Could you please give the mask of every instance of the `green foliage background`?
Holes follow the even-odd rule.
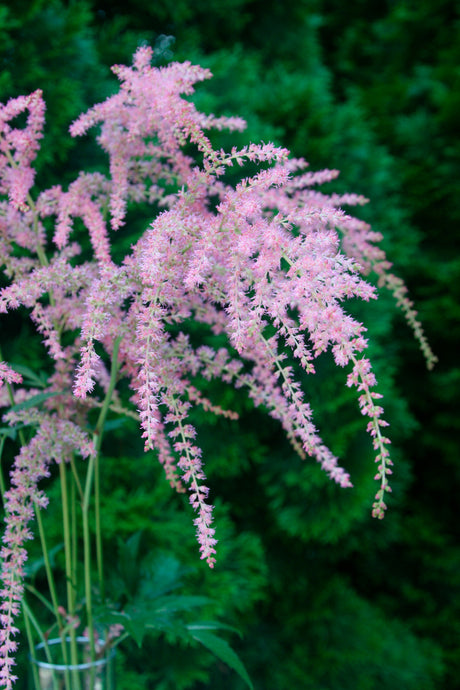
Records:
[[[46,138],[38,164],[40,186],[71,180],[79,168],[95,168],[101,163],[90,143],[76,146],[67,133],[69,124],[82,111],[117,88],[108,66],[127,61],[142,40],[164,48],[163,59],[187,59],[211,68],[216,77],[198,90],[196,101],[203,110],[245,116],[249,127],[239,142],[269,140],[284,144],[314,168],[338,168],[342,175],[328,188],[365,194],[372,202],[359,213],[385,236],[385,248],[409,286],[440,364],[428,374],[412,337],[387,294],[371,309],[358,305],[351,307],[368,322],[374,361],[391,427],[395,471],[390,509],[383,523],[369,518],[374,487],[371,449],[352,393],[326,356],[319,361],[318,375],[304,382],[323,436],[350,471],[356,488],[345,492],[330,483],[316,466],[295,457],[276,424],[251,406],[240,394],[214,386],[209,392],[242,415],[239,423],[196,415],[216,512],[220,550],[217,568],[212,573],[198,560],[190,511],[182,498],[171,494],[152,455],[144,456],[134,426],[121,427],[106,444],[105,521],[108,561],[117,572],[117,545],[141,529],[144,554],[171,553],[185,568],[184,591],[213,598],[208,614],[241,629],[244,638],[233,642],[258,690],[340,690],[460,688],[460,557],[456,509],[459,486],[458,435],[458,362],[460,261],[455,250],[460,219],[458,114],[460,110],[460,5],[454,0],[395,0],[391,2],[310,0],[287,3],[263,0],[163,0],[158,2],[109,0],[20,0],[0,3],[0,101],[42,87],[47,104]],[[120,690],[140,688],[240,690],[243,681],[202,649],[155,635],[139,649],[128,646],[118,656]],[[0,335],[6,359],[42,368],[44,351],[14,314]],[[24,686],[26,662],[22,657],[20,670]],[[175,44],[157,38],[174,35]]]

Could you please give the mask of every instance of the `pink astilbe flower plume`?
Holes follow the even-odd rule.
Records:
[[[287,150],[265,142],[224,151],[213,149],[211,130],[242,130],[244,120],[201,114],[190,99],[195,84],[211,77],[209,70],[186,63],[151,67],[152,49],[143,46],[136,51],[132,65],[112,68],[121,83],[117,93],[80,116],[70,128],[72,136],[82,136],[92,127],[98,127],[98,142],[109,157],[107,174],[82,172],[66,191],[60,185],[33,195],[33,163],[43,127],[44,106],[40,90],[0,106],[0,259],[8,284],[0,290],[0,313],[27,308],[55,367],[45,387],[46,412],[28,409],[27,423],[37,426],[36,434],[18,453],[5,497],[6,523],[2,554],[3,572],[0,683],[11,688],[17,617],[23,592],[23,571],[34,506],[46,506],[47,499],[38,486],[54,462],[64,462],[73,449],[85,457],[94,452],[83,430],[91,424],[88,412],[110,394],[113,412],[134,404],[146,450],[155,450],[171,487],[189,494],[201,557],[213,568],[216,558],[216,539],[204,461],[189,414],[194,406],[232,418],[237,416],[206,397],[199,388],[200,376],[245,389],[255,405],[261,406],[282,425],[296,453],[313,457],[340,487],[352,487],[351,477],[322,440],[298,373],[315,374],[315,358],[328,350],[337,366],[350,369],[345,383],[358,389],[358,402],[375,450],[378,486],[372,515],[383,518],[391,464],[377,384],[367,354],[366,327],[346,311],[347,299],[376,300],[377,290],[366,278],[376,272],[379,284],[391,290],[417,336],[430,367],[435,361],[402,281],[390,272],[391,265],[379,245],[380,236],[341,207],[366,203],[361,195],[326,195],[316,188],[338,176],[335,170],[310,172],[304,159],[291,159]],[[134,204],[152,205],[152,213],[121,259],[115,231],[128,222],[128,211]],[[215,350],[187,336],[190,319],[226,339],[228,346]],[[110,361],[117,376],[129,381],[131,399],[121,400],[123,388],[111,394]],[[0,385],[19,383],[21,378],[5,363],[0,361]],[[24,110],[29,114],[24,129],[12,128],[11,121]],[[83,227],[89,236],[83,252],[78,242]],[[19,413],[11,412],[6,421],[17,423]],[[230,171],[234,180],[241,167],[239,182],[228,184]],[[243,167],[249,163],[253,174],[245,177]]]
[[[8,383],[22,383],[22,376],[15,371],[4,362],[0,361],[0,388],[3,386],[5,381]]]
[[[11,487],[5,494],[4,498],[6,528],[3,537],[3,545],[0,552],[1,560],[1,577],[3,588],[0,593],[3,602],[0,606],[2,627],[0,631],[0,661],[2,670],[0,678],[6,688],[12,688],[12,681],[16,679],[11,673],[16,645],[14,639],[18,631],[14,622],[20,611],[23,592],[24,565],[27,559],[27,554],[24,544],[33,536],[29,526],[34,517],[34,511],[47,507],[48,499],[38,487],[39,482],[50,475],[50,465],[54,462],[63,462],[69,459],[70,454],[76,449],[86,458],[94,449],[82,430],[71,422],[27,411],[10,416],[10,422],[32,423],[38,425],[37,433],[28,444],[22,447],[11,472]]]
[[[35,172],[31,165],[39,148],[38,140],[43,137],[42,132],[44,122],[45,104],[43,100],[41,90],[38,90],[28,96],[22,96],[9,100],[6,105],[0,104],[0,167],[0,193],[7,193],[11,204],[15,208],[22,211],[27,211],[27,196],[34,183]],[[24,111],[28,112],[27,122],[25,128],[19,129],[10,126],[9,122]]]

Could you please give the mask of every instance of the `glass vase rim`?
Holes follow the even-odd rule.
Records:
[[[76,671],[87,670],[92,668],[106,665],[115,655],[116,651],[114,647],[108,649],[108,654],[102,658],[91,661],[78,664],[58,664],[46,661],[40,661],[35,658],[29,653],[30,661],[40,668],[61,671],[69,670],[70,671]],[[62,643],[62,638],[54,638],[45,642],[41,642],[34,647],[35,652],[46,648],[46,647]],[[85,643],[90,642],[89,638],[82,636],[78,636],[74,639],[79,643]],[[98,643],[104,645],[105,641],[102,639],[97,639]],[[66,637],[65,642],[71,642],[72,637]]]

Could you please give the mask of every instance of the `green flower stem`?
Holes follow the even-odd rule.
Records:
[[[44,652],[48,663],[52,663],[52,656],[45,636],[42,632],[39,624],[28,605],[26,600],[23,597],[22,606],[27,638],[30,651],[30,656],[33,662],[35,659],[35,646],[32,634],[32,624],[35,629],[43,646]],[[38,690],[41,686],[39,676],[38,666],[34,663],[32,665],[32,671],[35,686]],[[53,690],[59,690],[58,682],[55,674],[53,671]]]
[[[81,483],[75,463],[73,454],[70,460],[70,464],[74,482],[73,480],[72,486],[74,491],[77,490],[81,504],[84,500],[84,494]]]
[[[38,527],[43,556],[44,560],[45,570],[47,577],[50,594],[56,620],[60,634],[64,626],[63,623],[61,614],[59,612],[59,604],[53,575],[49,558],[49,554],[44,527],[40,511],[38,505],[34,501],[34,507],[36,519]]]
[[[26,632],[30,650],[30,654],[33,659],[35,659],[35,645],[33,641],[32,630],[32,626],[33,626],[40,640],[43,644],[43,648],[48,662],[52,664],[52,659],[46,636],[44,635],[36,618],[27,603],[25,597],[22,602],[22,606],[25,622]]]
[[[107,392],[101,409],[99,415],[94,433],[94,440],[96,451],[95,474],[95,504],[96,550],[98,578],[101,599],[103,600],[105,596],[102,541],[101,515],[100,512],[100,464],[99,460],[105,422],[115,387],[118,369],[118,353],[122,337],[120,336],[114,340],[111,367],[111,376]]]
[[[49,557],[49,553],[43,524],[39,507],[34,501],[34,510],[37,522],[44,561],[46,574],[55,616],[61,640],[62,651],[64,663],[67,664],[67,652],[63,621],[59,610],[59,606],[53,574],[51,568]],[[9,398],[12,405],[14,405],[14,397],[12,387],[10,383],[6,383]],[[18,434],[21,446],[26,446],[26,440],[23,431],[19,430]],[[2,353],[0,349],[0,361],[2,358]],[[66,681],[68,684],[68,678],[66,673]]]
[[[66,635],[61,614],[59,612],[59,606],[54,579],[49,558],[49,552],[47,546],[46,537],[40,510],[36,502],[34,502],[34,507],[39,533],[43,556],[50,594],[58,627],[64,664],[68,666],[66,639]],[[66,685],[70,688],[69,672],[66,670]]]
[[[32,670],[34,686],[39,689],[40,683],[37,664],[33,663],[35,659],[35,649],[30,619],[31,613],[27,606],[27,605],[23,597],[22,605],[23,615],[28,643],[32,662]],[[44,646],[48,661],[50,660],[50,656],[48,646]],[[54,690],[57,690],[56,680],[53,676],[53,682]]]
[[[33,586],[29,584],[24,584],[25,589],[35,596],[53,615],[54,613],[54,609],[52,603],[48,601],[48,599],[40,592]]]
[[[97,452],[95,460],[95,479],[94,483],[95,507],[95,520],[96,542],[96,557],[98,580],[101,602],[105,598],[104,575],[103,553],[102,544],[102,533],[101,522],[100,499],[100,453]]]
[[[91,493],[91,489],[95,465],[95,455],[92,455],[89,461],[85,486],[84,497],[82,504],[83,534],[84,550],[84,568],[85,590],[85,599],[87,618],[88,636],[90,643],[90,647],[91,661],[94,662],[95,658],[95,642],[94,627],[92,611],[91,571],[91,550],[89,522],[89,506]]]
[[[112,396],[115,388],[118,369],[118,357],[119,347],[123,336],[119,336],[114,340],[111,367],[111,376],[107,392],[101,409],[99,415],[94,433],[98,437],[95,439],[96,449],[98,452],[101,447],[104,423],[108,412]]]
[[[73,575],[74,591],[74,595],[76,598],[77,586],[76,587],[77,580],[77,566],[78,552],[77,545],[78,547],[77,536],[78,533],[77,528],[77,504],[76,487],[73,475],[72,477],[71,486],[71,498],[70,502],[71,510],[71,559],[74,570]]]
[[[64,545],[67,600],[67,611],[68,615],[73,617],[75,614],[75,589],[76,585],[75,576],[75,563],[72,558],[72,544],[69,513],[70,508],[68,498],[68,486],[66,463],[62,460],[59,464],[59,468],[61,493]],[[71,626],[68,632],[70,639],[70,645],[71,661],[72,665],[78,665],[78,653],[75,628]]]

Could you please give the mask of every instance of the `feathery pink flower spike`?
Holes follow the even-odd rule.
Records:
[[[365,326],[346,312],[347,298],[376,299],[376,290],[364,277],[374,270],[381,284],[392,290],[419,340],[430,368],[435,361],[402,282],[389,272],[390,266],[369,226],[345,213],[340,206],[365,203],[361,196],[320,194],[314,187],[337,177],[337,171],[308,172],[304,159],[290,159],[288,151],[269,143],[215,151],[208,129],[242,130],[245,121],[202,114],[189,99],[196,83],[211,77],[210,71],[187,63],[151,67],[152,48],[140,47],[131,65],[112,68],[120,82],[120,91],[79,117],[70,128],[72,136],[83,136],[91,127],[98,126],[98,142],[109,157],[108,174],[82,172],[66,191],[59,186],[36,193],[32,165],[42,136],[44,105],[40,90],[0,105],[0,259],[10,285],[0,290],[0,313],[26,306],[56,366],[46,391],[59,394],[48,400],[46,413],[29,410],[36,433],[17,456],[6,501],[6,528],[3,544],[3,589],[0,680],[5,688],[12,688],[15,626],[22,595],[22,572],[26,554],[23,544],[31,536],[32,504],[47,505],[37,482],[49,472],[52,462],[64,462],[70,446],[85,457],[94,452],[80,426],[92,401],[87,397],[107,380],[103,359],[110,362],[117,342],[119,376],[128,378],[146,449],[156,449],[170,484],[180,492],[188,488],[202,558],[213,568],[217,544],[203,461],[188,414],[195,404],[218,414],[235,415],[204,398],[193,380],[197,375],[247,389],[249,397],[280,422],[298,454],[314,456],[331,479],[343,487],[352,487],[350,477],[322,441],[313,421],[312,411],[296,377],[295,365],[313,375],[316,356],[329,349],[338,367],[352,366],[345,383],[358,389],[360,410],[367,418],[378,465],[379,488],[372,511],[376,517],[383,517],[391,463],[376,381],[366,355]],[[119,263],[113,261],[112,247],[133,203],[156,205],[146,229]],[[190,318],[227,337],[228,348],[193,347],[185,331]],[[81,259],[73,219],[80,218],[87,230],[93,257]],[[233,185],[227,182],[229,169],[249,163],[259,171]],[[4,362],[0,363],[0,382],[20,383],[20,377]],[[26,127],[19,131],[8,124],[17,114],[28,111]],[[44,219],[55,227],[48,239]],[[186,151],[197,150],[196,160]]]

